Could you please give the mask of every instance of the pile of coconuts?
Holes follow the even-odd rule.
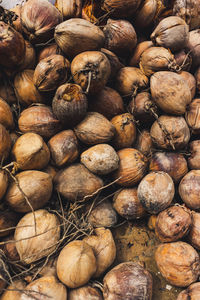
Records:
[[[142,263],[130,261],[115,264],[116,246],[111,229],[123,221],[144,219],[146,223],[152,218],[153,229],[160,242],[155,252],[155,261],[160,272],[169,284],[183,288],[176,300],[196,299],[200,297],[200,197],[200,2],[196,0],[153,1],[149,0],[58,0],[54,3],[47,0],[28,0],[7,10],[6,6],[0,7],[0,225],[0,300],[86,300],[153,300],[154,289],[152,275]]]

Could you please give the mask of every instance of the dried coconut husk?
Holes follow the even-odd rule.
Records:
[[[156,221],[155,232],[161,242],[173,242],[177,241],[187,235],[189,231],[191,232],[192,219],[189,210],[187,211],[185,207],[177,206],[175,205],[168,208],[158,214]]]
[[[13,234],[10,235],[3,238],[2,241],[3,242],[1,247],[0,247],[9,261],[15,263],[15,262],[20,260],[20,258],[17,251],[16,246],[16,244],[14,240],[14,231]],[[15,225],[16,226],[19,220],[19,216],[18,215],[17,221]],[[15,229],[15,227],[13,227],[13,232]]]
[[[179,184],[178,191],[179,189],[179,194],[184,203],[190,208],[194,210],[199,210],[200,208],[200,200],[199,196],[200,190],[200,170],[192,170],[186,174],[182,179]]]
[[[4,170],[0,170],[0,200],[2,199],[5,194],[6,191],[8,186],[8,175],[6,171]]]
[[[99,290],[96,288],[89,285],[87,285],[74,289],[70,290],[68,294],[69,300],[86,300],[84,299],[91,300],[103,300],[103,298]]]
[[[51,176],[44,172],[33,170],[24,171],[19,173],[15,176],[15,180],[10,183],[5,196],[6,203],[15,211],[20,212],[29,212],[43,207],[49,200],[51,196],[53,187],[52,182]]]
[[[160,108],[166,113],[178,115],[181,115],[185,113],[187,107],[190,103],[192,99],[190,88],[183,78],[180,75],[173,72],[165,71],[160,71],[151,76],[150,82],[150,86],[152,98],[156,104]]]
[[[151,35],[151,38],[154,44],[167,48],[168,48],[172,51],[177,51],[185,47],[188,41],[189,35],[189,27],[183,19],[179,17],[175,16],[169,16],[160,21],[160,22],[154,30]]]
[[[52,38],[55,26],[61,22],[61,15],[59,11],[49,1],[43,0],[29,0],[25,2],[21,9],[21,23],[23,28],[23,32],[25,33],[29,40],[32,44],[43,43],[47,41]]]
[[[10,285],[8,287],[4,292],[1,297],[0,299],[3,300],[20,300],[24,289],[26,286],[26,285],[25,281],[21,280],[16,280]]]
[[[196,98],[192,100],[192,101],[189,105],[185,114],[185,118],[187,122],[187,123],[191,130],[193,134],[199,134],[200,132],[200,118],[199,114],[200,102],[200,98]]]
[[[200,5],[198,0],[175,0],[173,6],[173,14],[182,18],[189,26],[190,30],[196,29],[199,28],[200,24],[200,20],[199,16],[200,12]]]
[[[71,71],[73,79],[75,83],[80,85],[83,90],[86,94],[94,94],[99,92],[107,83],[111,73],[111,69],[109,61],[107,57],[103,52],[99,51],[85,51],[76,56],[72,61],[71,66]]]
[[[137,196],[137,188],[131,188],[127,189],[122,189],[114,195],[113,200],[113,206],[119,215],[128,220],[131,220],[138,219],[145,216],[146,212],[139,200]]]
[[[101,201],[101,198],[100,200],[90,211],[88,217],[88,222],[94,227],[112,227],[117,224],[117,214],[115,210],[113,208],[111,201],[107,200]]]
[[[138,150],[142,153],[147,157],[151,156],[153,149],[153,142],[149,131],[145,129],[138,133],[136,142],[135,147]]]
[[[110,121],[107,120],[103,115],[96,112],[88,112],[86,116],[83,120],[83,121],[78,124],[74,129],[75,133],[79,140],[80,140],[84,143],[90,145],[105,143],[109,142],[113,137],[115,133],[115,128]]]
[[[25,40],[25,51],[24,58],[22,64],[18,67],[19,71],[22,70],[29,69],[33,69],[35,68],[36,60],[36,53],[34,48],[31,43]]]
[[[161,115],[156,121],[155,121],[151,127],[150,132],[151,137],[153,142],[158,148],[172,150],[176,150],[183,149],[188,143],[190,139],[190,131],[188,126],[184,118],[180,116]]]
[[[167,173],[171,176],[175,183],[178,183],[183,176],[188,173],[187,161],[182,154],[171,152],[155,152],[150,159],[149,170],[152,171],[163,171]]]
[[[198,282],[192,284],[185,290],[181,291],[178,295],[177,300],[186,300],[190,297],[191,299],[198,300],[200,297],[200,283]]]
[[[180,51],[174,53],[174,57],[177,65],[178,65],[180,70],[187,71],[189,71],[191,67],[192,64],[192,60],[191,53],[186,51],[185,49],[181,49]]]
[[[48,57],[48,56],[56,54],[60,54],[61,51],[60,50],[57,44],[54,44],[47,46],[41,49],[38,54],[37,59],[37,63],[41,62],[39,61],[41,60]]]
[[[198,250],[200,250],[200,237],[199,239],[200,233],[200,213],[199,213],[192,211],[191,213],[192,221],[191,228],[189,233],[187,237],[188,240],[190,244]]]
[[[8,158],[11,148],[11,139],[9,133],[6,129],[1,123],[0,126],[0,160],[2,163]]]
[[[132,67],[124,67],[119,70],[119,71],[116,77],[116,88],[122,96],[127,96],[125,97],[132,96],[136,96],[137,92],[146,89],[148,84],[148,77],[146,77],[142,71],[138,68]]]
[[[109,16],[117,18],[126,18],[133,15],[135,13],[139,6],[141,2],[141,0],[127,0],[123,1],[123,3],[119,0],[103,0],[101,4],[101,9],[105,11],[109,14]]]
[[[170,284],[181,287],[186,287],[192,283],[196,281],[199,275],[200,271],[199,255],[193,247],[187,243],[180,241],[177,242],[167,243],[159,245],[155,253],[155,258],[158,268],[162,275]]]
[[[55,185],[56,190],[65,198],[68,200],[73,202],[81,200],[84,201],[90,198],[95,195],[98,191],[100,189],[103,187],[103,182],[100,178],[89,171],[84,165],[77,163],[75,164],[71,164],[70,166],[63,169],[58,172],[54,179]]]
[[[125,114],[118,115],[112,118],[111,121],[110,121],[115,128],[115,134],[112,140],[112,144],[114,145],[115,149],[119,149],[131,147],[134,143],[136,139],[136,127],[135,122],[133,116],[129,113],[123,113]]]
[[[87,112],[88,103],[87,98],[84,92],[81,87],[77,84],[70,83],[66,83],[58,87],[52,102],[52,109],[54,114],[60,121],[66,129],[71,128],[72,128],[80,122],[85,116]]]
[[[7,80],[4,78],[0,85],[0,97],[10,105],[17,103],[17,98],[14,90],[13,83],[12,83],[8,80]]]
[[[58,167],[62,167],[67,164],[69,164],[73,162],[78,158],[79,154],[79,148],[78,141],[73,131],[71,130],[67,130],[59,132],[55,135],[48,141],[48,145],[51,155],[52,164],[56,165]]]
[[[129,63],[129,66],[136,67],[138,67],[140,60],[140,58],[143,52],[147,49],[153,46],[153,45],[152,41],[143,41],[139,43],[138,43],[135,48],[133,52],[132,56]]]
[[[104,36],[103,32],[100,28],[86,20],[79,18],[73,18],[59,24],[55,29],[54,37],[57,44],[60,48],[66,55],[67,57],[72,58],[82,52],[87,51],[97,50],[103,47],[105,37]]]
[[[44,96],[40,94],[39,90],[37,88],[34,84],[33,78],[34,74],[34,70],[25,70],[21,72],[20,72],[15,76],[14,83],[15,92],[18,100],[20,104],[25,105],[23,106],[28,106],[34,103],[43,103],[46,101],[45,100]]]
[[[37,65],[34,71],[33,81],[35,85],[40,92],[45,92],[52,91],[56,90],[59,86],[67,81],[70,67],[70,63],[64,56],[56,54],[53,54],[41,60]]]
[[[15,13],[17,16],[16,21],[15,19],[12,23],[12,27],[13,25],[14,29],[21,33],[22,33],[22,27],[20,17],[21,19],[21,5],[16,5],[16,6],[10,9],[10,11]]]
[[[200,140],[196,140],[189,143],[189,154],[190,154],[187,160],[188,161],[188,165],[190,169],[198,169],[196,170],[200,169]]]
[[[59,132],[62,127],[60,122],[53,114],[51,107],[43,105],[35,105],[37,106],[32,106],[24,110],[23,111],[20,115],[19,119],[18,120],[18,125],[21,132],[25,133],[30,132],[34,132],[40,135],[44,138],[49,138],[56,134],[58,132]]]
[[[128,57],[135,47],[137,43],[137,36],[134,28],[130,22],[126,20],[118,20],[108,19],[106,24],[103,29],[103,30],[105,37],[105,43],[104,47],[113,52],[117,55],[121,57]]]
[[[140,181],[145,174],[147,166],[148,161],[146,157],[139,151],[133,148],[126,148],[119,150],[117,153],[119,157],[120,161],[119,164],[119,168],[113,173],[114,179],[118,180],[117,181],[117,184],[127,187],[135,185]]]
[[[97,278],[101,276],[108,268],[114,261],[116,256],[116,247],[111,231],[102,227],[101,228],[97,228],[95,229],[93,234],[89,236],[84,238],[83,241],[84,241],[91,246],[94,252],[96,259],[96,263],[97,267],[96,271],[92,276],[93,278]]]
[[[109,82],[113,82],[115,79],[117,73],[123,66],[124,68],[124,64],[122,64],[122,63],[117,56],[113,52],[108,50],[109,49],[101,48],[101,52],[103,52],[107,57],[110,63],[111,71],[110,76],[108,80]]]
[[[14,121],[11,108],[10,107],[6,101],[4,101],[1,97],[0,100],[0,122],[5,128],[9,130],[9,129],[13,129],[14,127]]]
[[[60,12],[64,20],[66,19],[77,18],[81,16],[82,8],[82,0],[67,0],[69,1],[61,0],[56,0],[55,5]]]
[[[193,99],[196,93],[196,80],[194,76],[190,73],[186,71],[182,71],[178,74],[181,75],[184,80],[185,78],[185,80],[187,83],[190,89],[191,93],[191,95],[192,99]]]
[[[136,299],[141,299],[152,300],[152,294],[153,284],[152,277],[149,271],[146,270],[140,263],[136,262],[128,261],[130,262],[124,262],[119,264],[113,268],[104,276],[103,283],[103,292],[104,300],[115,299],[120,300],[124,299],[128,299],[128,297],[132,296]]]
[[[140,61],[139,65],[141,70],[143,71],[146,76],[150,76],[156,72],[161,71],[169,70],[173,71],[177,69],[178,67],[174,58],[174,56],[168,49],[161,47],[151,47],[145,50],[144,50],[140,57]]]
[[[40,170],[47,166],[48,163],[50,159],[50,152],[46,144],[41,136],[35,133],[26,133],[24,134],[18,138],[13,147],[11,152],[15,162],[17,163],[17,167],[22,170]]]
[[[16,247],[22,263],[29,264],[39,260],[40,259],[49,255],[55,250],[58,242],[60,238],[60,224],[57,216],[43,209],[41,209],[24,215],[19,222],[16,227],[14,236],[16,244]]]
[[[119,93],[115,90],[109,87],[104,87],[100,92],[90,97],[89,98],[89,104],[88,102],[89,107],[89,111],[93,112],[97,112],[103,115],[108,119],[110,119],[117,115],[122,114],[124,111],[124,105],[123,100]]]
[[[186,46],[186,48],[189,52],[190,51],[192,58],[192,68],[197,68],[200,64],[200,30],[198,29],[197,29],[189,32],[189,37],[188,42]]]
[[[13,232],[19,220],[19,216],[14,212],[10,210],[5,210],[0,212],[0,237],[4,237],[7,236]]]
[[[1,21],[0,22],[0,36],[1,40],[0,45],[0,64],[6,68],[10,68],[13,70],[20,65],[23,61],[25,53],[25,41],[22,35],[9,25]]]
[[[198,67],[194,75],[195,76],[196,82],[197,93],[200,94],[200,67]]]

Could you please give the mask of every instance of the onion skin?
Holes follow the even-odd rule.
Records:
[[[94,253],[91,246],[85,242],[80,240],[76,240],[69,243],[62,249],[58,257],[57,264],[57,275],[61,282],[62,282],[68,287],[72,288],[76,288],[81,286],[87,283],[95,272],[96,270],[96,259]]]
[[[19,137],[16,141],[13,147],[11,152],[13,157],[16,162],[18,167],[22,170],[34,170],[32,169],[40,170],[46,167],[50,159],[50,152],[46,144],[40,135],[33,133],[25,133],[25,134]]]
[[[184,175],[186,175],[188,171],[187,162],[183,155],[178,153],[168,152],[155,152],[152,156],[150,160],[149,169],[151,171],[163,171],[167,173],[171,176],[175,183],[178,183]]]
[[[78,164],[73,164],[68,167],[65,168],[58,172],[55,178],[55,187],[58,192],[65,198],[69,201],[75,202],[76,201],[81,200],[85,200],[92,197],[92,196],[97,190],[103,186],[103,182],[100,178],[89,171],[84,165],[77,163]],[[87,181],[87,185],[85,184]]]
[[[47,173],[39,171],[33,170],[27,170],[29,171],[24,171],[17,174],[16,177],[17,180],[21,189],[21,191],[17,186],[16,182],[11,182],[9,186],[6,194],[5,199],[9,205],[14,210],[18,212],[30,212],[33,208],[34,210],[38,209],[42,207],[47,203],[51,196],[53,187],[52,185],[52,181],[51,177]],[[23,195],[25,194],[29,201],[29,204]]]
[[[103,52],[99,51],[85,51],[76,56],[72,61],[71,66],[71,71],[73,79],[75,83],[80,85],[83,90],[87,93],[92,94],[98,93],[102,88],[104,88],[107,83],[111,73],[110,63],[107,57]]]
[[[62,167],[67,164],[74,162],[78,157],[79,153],[78,141],[73,131],[71,130],[66,130],[58,133],[51,138],[48,142],[48,146],[51,154],[52,164],[53,164],[58,167]]]
[[[103,295],[105,300],[116,300],[131,299],[135,300],[137,299],[141,299],[152,300],[152,277],[150,273],[142,267],[139,263],[133,262],[125,262],[118,265],[109,271],[105,276],[103,280]]]
[[[181,115],[185,113],[187,105],[189,105],[192,99],[191,92],[189,87],[186,83],[184,79],[180,75],[173,72],[165,71],[156,72],[151,78],[150,81],[150,87],[153,100],[165,113],[173,114],[177,115]],[[149,48],[152,49],[154,48]]]
[[[184,176],[179,184],[178,191],[179,189],[179,194],[185,204],[190,208],[195,210],[199,210],[200,208],[200,201],[199,197],[200,189],[200,170],[192,170],[189,172]]]
[[[113,176],[116,181],[117,179],[117,184],[127,187],[132,186],[138,183],[142,178],[145,174],[147,166],[148,161],[146,157],[139,151],[133,148],[126,148],[119,150],[117,153],[119,157],[120,161],[118,170],[113,173]]]
[[[24,215],[17,225],[14,236],[16,242],[16,246],[21,262],[26,263],[24,264],[29,264],[49,255],[56,247],[56,245],[60,238],[60,224],[58,219],[56,215],[50,213],[43,209],[39,209],[41,210],[36,210],[33,215],[33,212]],[[34,221],[34,215],[36,220],[36,225],[34,226],[35,222]],[[37,233],[37,236],[35,236],[35,228]]]
[[[59,12],[49,1],[43,0],[29,0],[22,6],[21,13],[21,21],[23,29],[29,40],[32,44],[41,43],[45,42],[52,38],[53,34],[54,27],[61,22],[61,16]]]
[[[185,47],[188,41],[189,35],[189,27],[184,20],[179,17],[175,16],[169,16],[160,21],[160,22],[154,30],[151,36],[152,41],[156,44],[163,47],[168,48],[172,51],[177,51]]]
[[[199,276],[200,270],[199,256],[195,249],[190,245],[181,241],[176,242],[160,244],[157,249],[155,253],[155,259],[158,267],[163,277],[171,284],[180,287],[186,287],[197,280],[198,276]]]
[[[18,32],[12,27],[1,21],[0,22],[0,39],[1,37],[0,44],[0,64],[7,68],[15,69],[16,68],[22,63],[24,58],[25,52],[25,41],[22,35]]]
[[[87,98],[82,89],[79,85],[70,83],[66,83],[58,87],[52,102],[52,108],[54,115],[58,118],[65,128],[71,128],[78,124],[85,116],[87,112],[88,103]]]
[[[200,283],[198,282],[192,284],[185,290],[181,291],[178,295],[177,300],[187,300],[189,297],[194,300],[198,300],[200,296]]]
[[[189,128],[184,118],[180,116],[161,115],[158,119],[159,120],[155,121],[151,127],[150,131],[151,137],[153,142],[158,148],[171,150],[171,149],[175,150],[182,149],[187,145],[190,139],[190,133]],[[168,138],[166,138],[166,133],[168,134]],[[161,128],[160,126],[162,126],[162,130]]]
[[[73,18],[68,20],[57,25],[55,29],[54,37],[57,44],[64,53],[70,58],[74,57],[80,53],[87,51],[97,50],[103,47],[105,37],[101,29],[100,29],[95,25],[86,20],[78,18]]]
[[[158,171],[156,172],[152,172],[146,175],[140,182],[138,186],[137,195],[140,202],[143,206],[145,210],[152,214],[156,214],[168,207],[171,203],[174,197],[175,189],[173,181],[171,177],[166,173],[162,171]]]
[[[105,37],[105,43],[104,47],[121,57],[124,56],[128,56],[128,53],[131,53],[135,47],[137,43],[137,36],[134,28],[130,22],[126,20],[116,20],[108,19],[107,23],[104,27],[103,30]]]
[[[58,132],[59,132],[62,127],[60,121],[53,115],[51,107],[47,106],[43,105],[45,106],[33,106],[26,109],[22,112],[18,120],[18,125],[21,132],[25,133],[30,132],[34,132],[40,135],[44,138],[50,138]]]
[[[130,188],[128,189],[121,189],[118,193],[117,192],[113,198],[113,206],[119,215],[128,220],[132,220],[140,218],[145,216],[145,212],[146,213],[137,196],[137,188]]]
[[[156,234],[161,242],[173,242],[177,241],[185,236],[191,229],[192,221],[191,214],[183,207],[176,206],[172,206],[159,213],[156,220],[155,230]]]

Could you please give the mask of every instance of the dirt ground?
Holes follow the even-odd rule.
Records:
[[[176,300],[179,293],[182,289],[171,286],[161,275],[158,269],[154,258],[154,254],[156,247],[160,242],[156,237],[154,231],[150,230],[145,222],[146,221],[138,221],[133,222],[127,222],[119,227],[115,228],[113,231],[113,235],[116,243],[117,249],[117,255],[116,264],[127,261],[138,261],[143,262],[147,270],[150,271],[153,277],[153,296],[152,300]]]

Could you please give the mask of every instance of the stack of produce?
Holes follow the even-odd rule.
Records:
[[[112,233],[112,227],[122,220],[132,221],[142,218],[148,222],[149,217],[155,216],[155,232],[160,242],[155,253],[155,259],[162,276],[172,285],[185,288],[179,295],[177,300],[200,295],[200,283],[197,282],[200,274],[200,224],[200,137],[200,29],[200,4],[198,0],[153,1],[149,0],[57,0],[54,5],[47,0],[29,0],[9,10],[1,8],[0,15],[0,195],[1,202],[0,219],[1,252],[0,263],[0,277],[1,299],[25,300],[34,299],[72,300],[77,299],[134,300],[138,299],[151,300],[153,293],[153,282],[151,273],[140,263],[129,261],[116,265],[116,246]]]

